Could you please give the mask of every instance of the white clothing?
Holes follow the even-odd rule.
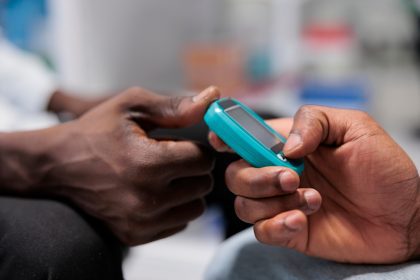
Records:
[[[18,49],[4,39],[0,36],[0,131],[10,131],[34,129],[43,128],[57,123],[57,118],[53,115],[45,112],[51,95],[57,87],[54,77],[50,71],[45,66],[41,60],[35,56],[24,52]]]

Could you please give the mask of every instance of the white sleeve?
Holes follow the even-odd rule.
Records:
[[[12,127],[15,123],[19,116],[18,112],[15,109],[9,102],[5,100],[0,96],[0,131],[8,131],[12,130]]]
[[[53,114],[45,112],[29,112],[15,106],[8,101],[4,99],[0,95],[0,132],[6,132],[28,130],[42,129],[43,128],[49,127],[58,123],[57,117]]]
[[[37,57],[19,50],[0,38],[0,97],[4,100],[23,111],[30,112],[37,112],[44,111],[47,107],[49,101],[52,94],[56,89],[57,85],[53,75]]]

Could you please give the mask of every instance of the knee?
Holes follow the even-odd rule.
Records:
[[[15,206],[20,208],[17,217],[11,217],[15,222],[9,226],[1,241],[4,252],[10,261],[5,262],[17,269],[21,267],[20,273],[24,273],[32,277],[22,277],[21,279],[122,279],[121,266],[121,251],[117,243],[104,232],[100,230],[70,207],[62,203],[51,201],[37,201],[29,200],[20,202]]]

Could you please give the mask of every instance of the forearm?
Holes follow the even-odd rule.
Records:
[[[48,186],[45,186],[46,178],[53,167],[57,162],[59,153],[65,153],[65,149],[63,148],[63,144],[69,136],[66,124],[42,130],[24,132],[6,133],[0,133],[0,193],[24,195],[40,193],[46,191]]]

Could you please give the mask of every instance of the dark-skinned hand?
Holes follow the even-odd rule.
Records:
[[[289,137],[284,150],[285,155],[292,159],[305,158],[305,170],[300,178],[291,170],[280,167],[253,168],[243,160],[233,163],[226,172],[226,181],[229,188],[237,197],[235,204],[236,212],[241,219],[254,225],[255,234],[258,240],[267,244],[294,249],[308,255],[346,263],[359,263],[386,264],[403,262],[419,256],[420,232],[420,187],[418,171],[409,157],[377,123],[366,114],[358,111],[336,109],[314,106],[305,106],[299,110],[294,119],[281,119],[270,121],[270,125],[284,135]],[[219,151],[226,151],[228,147],[212,132],[209,136],[211,144]]]

